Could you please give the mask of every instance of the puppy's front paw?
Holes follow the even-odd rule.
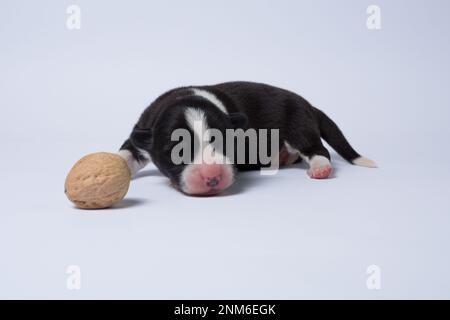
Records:
[[[311,167],[307,172],[310,177],[310,178],[317,179],[325,179],[329,177],[332,171],[332,167],[329,165],[324,165],[326,166],[316,167]]]

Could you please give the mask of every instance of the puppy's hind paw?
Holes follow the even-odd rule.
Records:
[[[310,178],[317,179],[325,179],[329,177],[332,171],[332,167],[329,165],[324,165],[326,166],[316,167],[311,167],[307,172],[310,177]]]

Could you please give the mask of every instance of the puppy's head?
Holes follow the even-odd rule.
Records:
[[[232,159],[228,158],[226,152],[227,147],[226,129],[245,128],[247,121],[246,115],[239,113],[226,114],[207,101],[200,99],[191,104],[179,103],[166,108],[159,114],[152,127],[150,140],[148,129],[146,135],[150,146],[149,150],[153,161],[160,171],[168,177],[176,188],[189,195],[215,195],[231,186],[234,182],[235,168]]]

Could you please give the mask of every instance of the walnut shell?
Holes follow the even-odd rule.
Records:
[[[125,160],[118,155],[104,152],[100,152],[87,155],[77,161],[68,174],[65,183],[65,193],[69,200],[73,202],[77,207],[85,209],[97,209],[109,207],[123,199],[128,190],[131,178],[129,169]]]

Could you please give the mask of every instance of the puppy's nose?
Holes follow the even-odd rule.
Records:
[[[219,179],[216,177],[212,177],[214,178],[207,178],[206,180],[206,184],[207,186],[212,188],[218,185],[219,183]]]

